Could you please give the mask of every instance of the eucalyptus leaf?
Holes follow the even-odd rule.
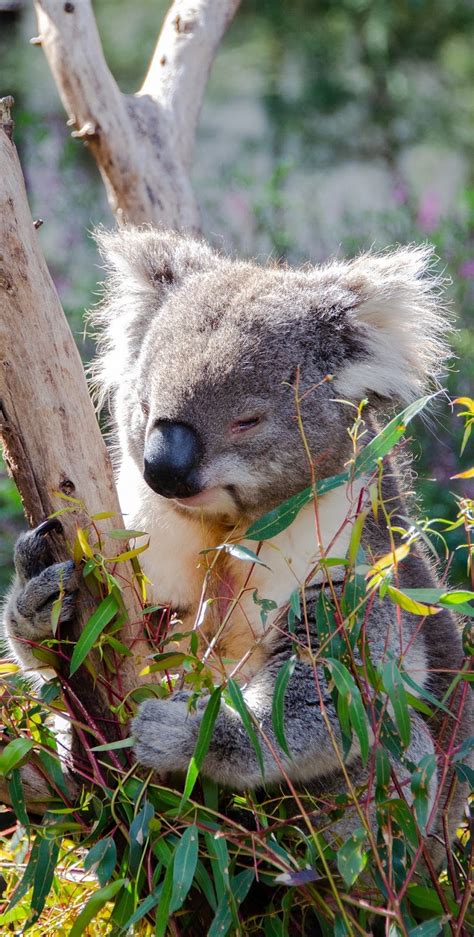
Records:
[[[362,450],[356,458],[350,470],[317,482],[316,487],[316,496],[319,497],[343,485],[352,477],[358,477],[373,470],[379,460],[389,453],[400,440],[411,420],[426,407],[435,395],[428,395],[411,404],[389,422]],[[263,516],[253,523],[245,533],[243,539],[260,541],[274,537],[290,525],[304,506],[313,500],[313,487],[308,487]]]
[[[74,649],[70,664],[70,675],[72,676],[83,662],[89,653],[107,624],[112,620],[119,610],[119,606],[116,598],[112,595],[108,595],[100,604],[91,616],[86,624]]]

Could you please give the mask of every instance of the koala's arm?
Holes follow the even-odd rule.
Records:
[[[338,763],[327,726],[327,719],[340,747],[340,731],[332,699],[324,679],[322,668],[318,667],[317,678],[311,665],[298,659],[287,686],[284,705],[284,723],[285,735],[291,758],[282,751],[275,736],[272,721],[272,704],[276,679],[281,668],[291,653],[291,643],[285,639],[242,692],[248,708],[263,729],[260,739],[265,775],[263,780],[255,751],[238,713],[222,702],[209,747],[201,771],[219,783],[236,789],[283,781],[282,768],[294,781],[306,781],[335,769]],[[143,764],[160,772],[185,771],[194,750],[204,707],[189,711],[185,693],[178,693],[166,700],[149,699],[143,703],[133,724],[137,758]],[[321,698],[324,704],[326,720],[323,715]]]
[[[307,783],[325,776],[336,777],[340,771],[340,762],[333,743],[342,751],[341,736],[338,718],[321,666],[315,671],[312,664],[301,659],[297,661],[287,686],[284,703],[284,732],[291,759],[283,752],[275,736],[272,720],[272,706],[276,680],[281,668],[292,652],[291,636],[280,635],[272,655],[242,692],[248,709],[254,716],[263,730],[259,737],[264,766],[264,779],[255,752],[238,712],[222,702],[201,772],[218,783],[235,789],[254,788],[284,781],[285,775],[295,782]],[[178,692],[168,699],[150,699],[142,703],[132,726],[136,754],[140,763],[161,773],[186,771],[194,751],[205,705],[204,699],[194,712],[188,708],[188,692]],[[434,753],[433,739],[427,726],[418,714],[411,713],[412,738],[406,755],[416,764],[423,755]],[[352,749],[345,761],[346,765],[354,765],[360,784],[365,783],[365,774],[360,763],[358,743],[354,736]],[[295,635],[304,647],[307,642],[306,629]],[[397,766],[401,780],[407,775],[403,766]]]
[[[14,559],[16,574],[3,608],[2,622],[4,638],[13,657],[25,672],[41,672],[43,666],[33,652],[34,647],[52,635],[51,614],[54,601],[63,593],[60,622],[70,620],[74,612],[75,598],[79,574],[72,561],[53,564],[46,534],[58,524],[53,521],[47,521],[34,530],[20,536],[15,545]]]

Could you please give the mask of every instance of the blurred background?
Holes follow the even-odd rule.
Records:
[[[471,327],[474,289],[474,64],[473,48],[474,4],[469,0],[254,0],[245,0],[220,48],[208,85],[200,122],[193,173],[207,237],[217,245],[246,256],[317,262],[331,255],[350,256],[367,247],[383,248],[398,242],[432,241],[440,258],[439,267],[453,279],[450,296],[458,320],[452,346],[457,356],[446,382],[452,396],[474,394],[474,335]],[[0,0],[0,95],[15,95],[15,136],[27,182],[33,216],[44,220],[38,236],[85,362],[93,355],[93,341],[84,335],[83,310],[94,302],[96,287],[101,275],[90,231],[96,223],[114,224],[97,169],[83,144],[70,138],[64,113],[42,51],[28,42],[37,30],[31,3]],[[460,461],[462,423],[444,401],[428,427],[416,422],[414,438],[420,516],[455,518],[457,497],[469,495],[468,482],[451,481],[451,476],[472,463],[472,448]],[[140,86],[168,3],[158,0],[96,0],[94,5],[107,60],[122,90],[132,92]],[[13,541],[24,524],[18,495],[0,465],[0,592],[10,578]],[[454,554],[451,578],[461,582],[467,569],[464,551]],[[451,550],[466,539],[462,530],[450,536]]]

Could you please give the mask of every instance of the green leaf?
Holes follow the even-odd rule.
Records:
[[[290,632],[294,632],[294,627],[296,620],[301,621],[301,615],[300,593],[299,589],[295,589],[290,597],[288,615],[288,625]]]
[[[407,891],[408,897],[412,905],[423,910],[432,911],[439,914],[443,913],[443,907],[436,891],[430,886],[426,886],[418,884],[410,884]],[[445,898],[452,912],[456,913],[458,909],[454,900],[450,897],[449,893],[445,892]]]
[[[180,811],[189,798],[197,779],[202,764],[209,747],[215,722],[219,712],[222,692],[221,687],[217,687],[213,692],[210,697],[200,723],[197,741],[193,756],[188,767],[183,794],[180,806]]]
[[[167,670],[172,670],[181,667],[186,660],[190,662],[194,659],[189,655],[183,652],[171,651],[169,652],[165,652],[154,657],[154,663],[146,666],[140,671],[140,675]]]
[[[215,912],[217,909],[217,902],[215,893],[211,879],[207,870],[201,861],[199,860],[196,867],[195,874],[195,882],[205,897],[211,909]]]
[[[106,536],[113,539],[122,540],[140,537],[144,536],[148,536],[148,533],[143,531],[137,530],[118,529],[114,529],[106,532]]]
[[[270,539],[291,525],[301,509],[313,499],[313,488],[306,488],[305,490],[285,501],[276,508],[262,516],[249,527],[245,533],[243,539],[255,541]],[[333,486],[338,488],[346,479],[346,474],[339,476],[340,481]]]
[[[246,705],[241,689],[233,679],[229,679],[228,684],[228,690],[229,696],[234,707],[239,714],[254,749],[262,777],[262,781],[264,781],[264,766],[262,752],[259,740],[255,730],[254,724]]]
[[[11,803],[16,817],[25,829],[29,829],[30,821],[27,812],[21,776],[19,768],[15,768],[11,770],[11,774],[8,786]]]
[[[0,755],[0,775],[6,776],[20,763],[34,746],[33,741],[27,738],[16,738],[7,744],[5,748]]]
[[[101,910],[107,902],[111,901],[118,893],[123,886],[127,883],[127,879],[122,878],[112,882],[93,893],[76,919],[69,933],[69,937],[80,937],[84,932],[88,926]]]
[[[113,595],[108,595],[100,604],[91,616],[86,624],[74,649],[70,664],[70,675],[72,676],[83,662],[106,626],[114,617],[120,609],[116,599]]]
[[[411,420],[426,407],[434,395],[430,395],[422,398],[410,405],[390,421],[384,429],[368,443],[356,458],[351,470],[342,473],[317,482],[316,493],[318,497],[341,486],[352,477],[358,477],[373,470],[378,460],[388,454],[399,441]],[[309,487],[286,501],[254,522],[246,532],[243,539],[258,541],[272,538],[289,526],[303,507],[313,499],[313,488]]]
[[[415,682],[409,674],[404,671],[401,671],[402,678],[408,686],[415,691],[416,695],[425,699],[436,709],[440,709],[452,718],[454,718],[453,714],[447,706],[446,706],[424,687],[421,686]]]
[[[101,886],[104,886],[110,878],[114,870],[117,857],[117,852],[115,843],[112,837],[108,837],[96,842],[84,858],[84,867],[85,871],[93,870],[97,877]]]
[[[448,606],[452,605],[456,605],[474,600],[474,592],[462,590],[454,590],[454,591],[442,593],[444,594],[439,598],[443,604]]]
[[[417,601],[402,591],[388,584],[386,588],[386,593],[393,602],[405,611],[415,615],[428,616],[436,614],[440,612],[439,608],[435,606],[422,603]]]
[[[216,825],[215,833],[205,832],[205,839],[208,852],[211,859],[211,867],[214,881],[215,889],[219,903],[229,887],[229,857],[227,845],[225,838],[221,835],[218,827]]]
[[[281,748],[290,758],[292,757],[286,739],[284,725],[285,721],[284,708],[284,704],[287,687],[296,665],[296,655],[292,655],[283,665],[280,669],[276,678],[272,701],[272,723],[276,738]]]
[[[471,751],[474,751],[474,735],[471,735],[464,740],[461,745],[457,753],[453,756],[452,761],[455,762],[461,761],[470,754]]]
[[[243,545],[238,543],[225,543],[213,548],[212,548],[201,551],[203,553],[207,553],[217,551],[225,552],[239,560],[251,562],[269,569],[268,565],[263,562],[256,553]]]
[[[155,925],[155,937],[165,937],[168,927],[170,913],[169,910],[173,886],[173,856],[166,870],[162,886]]]
[[[401,675],[395,660],[392,659],[381,665],[382,680],[392,706],[395,721],[400,737],[401,741],[405,748],[409,745],[411,736],[411,728],[409,712],[406,696]]]
[[[443,926],[445,922],[445,917],[439,917],[439,918],[428,920],[409,930],[408,933],[408,937],[438,937],[443,931]]]
[[[41,914],[52,885],[59,854],[60,843],[48,836],[39,836],[39,846],[37,854],[33,880],[33,892],[30,905],[30,912],[25,930],[37,921]]]
[[[154,807],[145,799],[143,804],[137,815],[134,817],[130,827],[130,839],[129,868],[131,877],[137,872],[149,832],[149,825],[155,813]]]
[[[182,836],[175,853],[173,868],[173,884],[172,893],[169,910],[172,914],[182,906],[192,885],[196,868],[198,858],[199,832],[197,826],[191,825],[186,830]]]
[[[474,771],[472,767],[466,764],[462,763],[456,763],[455,767],[455,771],[457,776],[461,783],[465,783],[469,784],[471,790],[474,791]]]
[[[376,750],[376,790],[375,794],[376,802],[378,803],[387,799],[391,778],[391,768],[389,759],[385,750],[379,745]]]
[[[234,921],[238,927],[237,909],[248,893],[254,879],[255,875],[253,870],[247,869],[235,875],[232,879],[229,891],[224,894],[220,901],[214,918],[208,932],[208,937],[225,937]]]
[[[337,865],[346,885],[350,888],[354,883],[367,864],[367,854],[364,850],[363,847],[366,842],[366,830],[359,828],[353,832],[349,838],[337,852]]]
[[[20,882],[17,886],[8,905],[9,910],[14,908],[28,892],[32,884],[34,878],[41,840],[41,835],[37,834],[31,849],[27,865]]]
[[[135,743],[135,739],[132,737],[127,737],[127,738],[118,740],[114,742],[106,743],[91,748],[90,750],[94,752],[108,751],[115,750],[119,750],[132,747]]]
[[[162,884],[160,884],[152,893],[148,894],[146,898],[140,903],[134,912],[122,926],[123,933],[126,935],[131,932],[131,928],[155,907],[159,902],[162,890]]]
[[[369,750],[369,739],[367,715],[364,708],[360,692],[352,676],[344,664],[334,658],[326,658],[326,664],[330,669],[334,682],[339,693],[347,702],[347,710],[351,725],[357,736],[360,747],[361,758],[364,764],[367,762]],[[342,726],[344,732],[346,727]]]
[[[430,796],[430,782],[436,770],[436,758],[434,754],[427,754],[422,757],[411,779],[411,789],[414,796],[413,803],[413,807],[419,828],[424,836],[426,835],[426,825],[428,818],[428,811]]]

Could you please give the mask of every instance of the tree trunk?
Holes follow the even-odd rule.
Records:
[[[88,514],[111,512],[115,516],[99,522],[106,552],[117,554],[117,541],[107,540],[107,529],[123,527],[110,462],[91,403],[80,357],[38,243],[38,238],[29,209],[20,165],[11,136],[11,123],[8,106],[0,105],[0,433],[7,466],[18,487],[29,523],[34,526],[59,509],[67,506],[69,511],[60,517],[65,537],[52,536],[52,551],[56,560],[64,560],[70,553],[65,546],[74,542],[77,528],[90,525]],[[73,689],[105,736],[115,735],[118,725],[102,718],[109,707],[110,693],[122,698],[139,683],[138,674],[150,649],[142,634],[142,611],[130,562],[119,568],[128,619],[122,630],[121,639],[134,653],[122,660],[118,675],[103,672],[98,661],[94,663],[101,677],[94,685],[85,668],[81,668],[73,683]],[[71,637],[76,638],[96,603],[83,585],[78,603],[77,628]],[[62,500],[61,495],[76,499],[81,503]]]

